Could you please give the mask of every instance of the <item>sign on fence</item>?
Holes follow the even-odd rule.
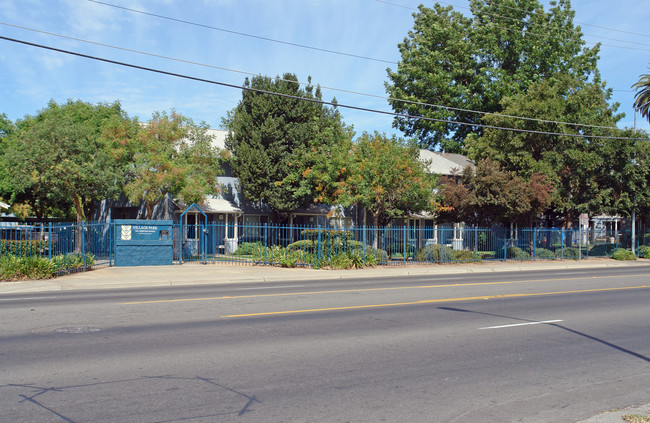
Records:
[[[173,265],[173,224],[171,220],[152,221],[134,220],[115,220],[115,266],[170,265]]]

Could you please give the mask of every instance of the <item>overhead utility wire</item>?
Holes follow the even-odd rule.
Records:
[[[502,127],[458,121],[453,121],[441,119],[404,114],[373,109],[314,99],[307,98],[242,86],[166,71],[118,61],[62,49],[3,36],[0,36],[0,39],[75,56],[131,68],[195,81],[247,91],[287,98],[324,105],[399,117],[446,123],[490,129],[501,130],[522,133],[529,133],[547,135],[600,139],[623,140],[648,141],[644,138],[639,138],[619,137],[592,135],[559,133],[519,129]]]
[[[137,13],[185,24],[229,33],[276,43],[324,52],[345,56],[386,63],[394,64],[394,61],[387,60],[337,51],[285,41],[270,38],[226,29],[198,23],[180,19],[138,10],[112,4],[96,0],[87,0],[94,3]]]
[[[613,41],[644,46],[650,46],[650,44],[624,40],[614,38],[604,37],[597,35],[583,33],[582,35],[592,37]],[[645,49],[641,48],[608,44],[600,43],[603,46],[642,51],[650,51],[650,49]],[[383,0],[374,0],[377,2],[403,8],[417,11],[419,9],[390,2]],[[498,18],[503,18],[524,23],[521,19],[490,13],[483,13],[483,15]],[[543,37],[550,38],[550,34],[528,31],[527,33],[534,35],[538,35]],[[465,7],[443,2],[443,4],[447,4],[453,7],[470,10],[471,12],[471,8]],[[511,31],[520,32],[514,29],[496,25],[495,27]],[[599,44],[592,42],[586,42],[584,43],[593,44]],[[517,10],[526,11],[522,9],[515,9]]]
[[[418,105],[443,109],[450,111],[458,111],[516,119],[546,123],[560,124],[572,126],[620,130],[617,127],[593,125],[549,120],[537,118],[533,118],[465,109],[410,100],[406,100],[349,90],[325,86],[320,86],[321,88],[334,91],[403,103]],[[231,72],[252,76],[259,76],[259,74],[216,66],[157,54],[92,41],[22,26],[1,22],[0,25],[8,26],[62,38],[115,49],[119,50],[188,64]],[[287,82],[296,82],[278,77],[274,77],[275,80]],[[297,81],[300,85],[307,86],[311,84]]]

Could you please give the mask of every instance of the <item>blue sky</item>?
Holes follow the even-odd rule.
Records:
[[[412,12],[421,2],[414,0],[388,0],[391,4],[375,0],[104,0],[111,4],[237,32],[361,56],[367,59],[302,48],[171,21],[100,4],[87,0],[0,0],[0,35],[110,59],[237,85],[242,85],[245,74],[156,58],[13,27],[8,24],[248,73],[275,76],[292,71],[303,82],[311,75],[313,84],[321,84],[326,101],[335,96],[340,103],[389,111],[386,100],[335,91],[328,87],[385,97],[386,67],[395,69],[399,56],[397,45],[412,27]],[[203,121],[218,129],[222,118],[241,98],[240,90],[150,73],[0,40],[0,111],[14,120],[43,109],[51,98],[61,103],[70,98],[93,102],[119,100],[130,115],[146,120],[156,111],[175,109],[198,122]],[[637,0],[577,0],[572,4],[588,45],[602,42],[599,66],[603,78],[614,91],[613,101],[621,103],[619,110],[627,115],[618,126],[633,127],[633,93],[631,87],[642,73],[650,73],[650,8]],[[345,123],[353,124],[357,133],[374,130],[402,135],[391,127],[392,119],[388,116],[343,109]],[[452,0],[451,4],[459,11],[467,14],[468,0]],[[650,124],[638,117],[637,127],[650,131]]]

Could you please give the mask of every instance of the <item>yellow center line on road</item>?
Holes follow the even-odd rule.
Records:
[[[638,275],[600,276],[579,277],[571,278],[561,278],[526,280],[486,282],[463,283],[436,285],[426,285],[395,287],[374,288],[352,289],[334,290],[312,291],[265,294],[257,294],[234,296],[188,298],[161,300],[139,301],[118,303],[121,305],[131,305],[182,302],[203,301],[209,301],[229,299],[259,298],[270,297],[309,295],[363,292],[399,290],[426,289],[453,287],[460,287],[516,284],[561,281],[568,281],[611,278],[624,278],[644,276],[650,276],[650,274],[640,274]]]
[[[242,314],[219,316],[222,318],[238,318],[243,317],[266,316],[294,314],[315,312],[328,311],[336,311],[375,308],[415,305],[449,302],[498,299],[505,298],[526,297],[543,296],[580,293],[585,293],[639,289],[650,288],[647,284],[638,286],[583,290],[563,291],[540,293],[508,294],[467,297],[424,300],[408,302],[351,306],[312,309],[294,310]]]

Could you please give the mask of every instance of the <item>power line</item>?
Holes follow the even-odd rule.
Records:
[[[271,42],[323,52],[367,60],[392,64],[397,64],[394,61],[381,59],[365,56],[348,53],[301,44],[260,36],[213,26],[198,23],[185,20],[129,8],[108,3],[96,0],[87,0],[94,3],[95,3],[131,12],[151,16],[162,19],[213,30],[229,33],[246,37],[258,39]]]
[[[648,140],[643,138],[618,137],[549,132],[500,127],[459,121],[455,121],[390,112],[362,107],[296,96],[248,87],[244,87],[222,82],[166,71],[85,54],[21,40],[3,36],[0,36],[0,39],[48,50],[107,63],[179,78],[247,91],[287,98],[335,107],[399,117],[468,126],[522,133],[529,133],[545,135],[574,137],[598,139],[625,140]]]
[[[558,124],[583,127],[617,130],[619,128],[608,126],[604,126],[584,124],[525,117],[466,109],[440,105],[410,100],[406,100],[349,90],[325,86],[321,86],[321,88],[349,94],[358,95],[406,104],[411,104],[441,109],[458,112],[464,112],[503,117],[537,122]],[[146,52],[78,38],[22,26],[1,22],[0,25],[3,25],[67,39],[119,50],[188,64],[242,74],[252,76],[258,76],[259,74],[212,65]],[[277,77],[273,79],[288,82],[296,82]],[[298,82],[301,85],[306,86],[311,84]]]

